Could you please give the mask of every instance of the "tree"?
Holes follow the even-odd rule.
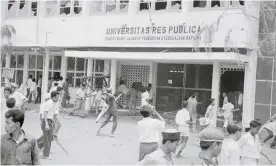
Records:
[[[1,27],[1,41],[2,39],[1,46],[1,57],[0,70],[1,68],[0,73],[0,84],[2,81],[2,69],[4,63],[5,65],[5,60],[6,54],[11,53],[13,49],[12,37],[16,34],[16,32],[15,28],[11,25],[3,25],[5,26]]]

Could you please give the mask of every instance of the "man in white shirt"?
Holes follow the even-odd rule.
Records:
[[[21,110],[25,111],[25,107],[24,106],[27,101],[27,99],[23,94],[16,91],[17,85],[18,84],[12,83],[10,85],[12,90],[12,94],[8,97],[12,97],[15,98],[16,101],[15,108],[23,109]]]
[[[42,80],[42,75],[40,75],[38,80],[37,87],[37,94],[36,103],[40,103],[41,101],[41,94]]]
[[[165,121],[157,112],[157,111],[150,106],[146,105],[145,105],[141,108],[140,112],[143,117],[143,119],[139,121],[138,121],[137,125],[140,135],[139,142],[140,140],[139,155],[139,161],[143,160],[146,155],[158,149],[158,144],[160,136],[161,131],[165,128]],[[151,118],[151,114],[154,113],[157,115],[158,119],[155,119]]]
[[[185,100],[182,104],[183,109],[179,110],[176,115],[175,121],[178,126],[178,131],[180,132],[181,140],[179,144],[180,148],[178,153],[176,157],[182,157],[181,154],[181,153],[184,149],[187,143],[188,139],[190,135],[190,133],[189,124],[193,124],[190,119],[190,114],[188,110],[187,111],[188,102],[186,101]]]
[[[31,75],[29,75],[29,79],[28,79],[26,84],[27,86],[27,93],[26,98],[28,98],[30,93],[30,87],[32,83],[32,80],[33,76]]]
[[[70,116],[75,115],[73,114],[77,111],[79,111],[80,115],[83,109],[83,105],[85,98],[85,90],[84,92],[85,88],[85,85],[81,84],[79,89],[77,90],[76,95],[76,106],[73,110],[69,115]],[[85,117],[85,115],[81,115],[81,117]]]
[[[35,100],[36,87],[37,89],[36,85],[35,78],[33,78],[31,83],[30,84],[29,88],[30,86],[29,98],[28,96],[29,100],[28,98],[29,101],[28,102],[29,104],[32,100],[33,95]]]
[[[195,130],[196,126],[197,114],[197,108],[196,110],[197,104],[198,103],[196,98],[196,94],[195,93],[188,99],[187,103],[188,101],[188,105],[187,109],[189,112],[191,116],[192,120],[194,123],[193,128],[193,132],[196,132],[196,128]]]
[[[42,128],[44,137],[44,141],[43,158],[46,159],[51,159],[49,157],[51,145],[51,141],[53,140],[53,134],[55,126],[55,124],[54,120],[58,114],[56,107],[57,102],[59,98],[59,92],[55,91],[51,93],[51,99],[46,102],[45,101],[44,108],[43,112],[44,111],[43,117]]]
[[[224,123],[224,128],[226,128],[228,124],[232,123],[233,119],[233,117],[234,105],[230,102],[227,100],[225,100],[225,104],[223,105],[222,110],[224,111],[223,116],[224,114],[224,120],[225,118]]]
[[[145,92],[141,94],[141,104],[142,106],[149,105],[149,92],[150,88],[148,87],[147,87]]]
[[[53,87],[50,89],[49,93],[54,92],[52,91],[57,91],[58,84],[59,83],[55,82]]]
[[[216,127],[217,119],[217,111],[215,105],[215,99],[210,99],[210,104],[207,108],[205,115],[205,118],[208,118],[210,121],[210,125],[209,123],[208,127]]]
[[[259,121],[255,120],[254,120],[250,122],[250,128],[249,132],[243,135],[238,142],[241,152],[241,165],[257,165],[258,162],[260,158],[261,146],[260,141],[258,135],[260,128],[261,124]]]
[[[99,108],[102,100],[101,96],[102,98],[102,92],[100,86],[97,85],[96,88],[97,89],[93,92],[94,98],[93,102],[95,103],[96,111],[96,117],[97,117],[99,113]]]
[[[236,142],[240,139],[241,135],[242,128],[239,124],[235,123],[232,123],[227,126],[227,131],[229,134],[229,136],[228,137],[224,139],[222,146],[221,152],[218,158],[219,162],[219,165],[240,165],[240,158],[241,154],[238,143]]]
[[[173,154],[174,154],[177,148],[177,145],[180,139],[180,134],[177,130],[173,129],[168,129],[162,132],[162,146],[153,152],[147,155],[146,155],[144,159],[137,164],[139,165],[165,165],[170,166],[174,165],[175,158]]]

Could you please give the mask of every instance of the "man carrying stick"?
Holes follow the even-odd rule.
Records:
[[[115,131],[117,127],[118,122],[117,111],[117,106],[115,97],[112,95],[112,91],[109,87],[108,89],[107,87],[106,92],[101,93],[104,95],[106,95],[106,102],[108,106],[108,110],[106,112],[107,114],[106,119],[101,125],[97,132],[97,136],[98,135],[100,134],[100,130],[107,124],[109,123],[111,118],[113,117],[113,124],[111,134],[113,136]]]

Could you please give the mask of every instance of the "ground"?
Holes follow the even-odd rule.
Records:
[[[96,131],[101,123],[95,123],[95,118],[90,115],[88,118],[83,119],[79,117],[69,117],[67,112],[60,115],[62,126],[60,130],[59,139],[62,145],[66,148],[69,153],[67,156],[58,145],[54,141],[51,151],[52,160],[41,160],[41,164],[45,165],[82,165],[86,164],[93,165],[132,165],[137,163],[139,146],[138,133],[136,126],[136,122],[141,118],[138,116],[134,117],[120,116],[119,123],[114,139],[108,136],[96,136]],[[34,109],[26,112],[25,122],[23,126],[24,130],[38,138],[42,133],[40,127],[38,109],[37,111],[38,106],[30,105],[29,107]],[[176,164],[189,165],[198,154],[200,150],[198,146],[198,139],[196,138],[196,134],[193,133],[189,139],[186,149],[181,154],[185,157],[176,161]],[[276,165],[276,159],[275,150],[270,149],[266,143],[263,147],[264,153],[268,155],[270,159],[273,159]],[[108,135],[111,130],[111,124],[108,124],[102,131],[102,133]],[[259,164],[264,165],[269,164],[268,160],[262,156]],[[169,127],[173,127],[170,124]]]

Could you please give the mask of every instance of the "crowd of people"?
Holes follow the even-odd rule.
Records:
[[[65,92],[66,84],[62,82],[62,77],[59,80],[53,81],[49,87],[49,93],[44,94],[42,102],[40,106],[40,124],[43,135],[37,139],[27,133],[21,128],[24,122],[24,110],[25,104],[28,100],[26,96],[16,91],[17,85],[12,84],[4,89],[5,105],[5,126],[6,134],[2,135],[1,144],[1,163],[11,165],[36,165],[40,164],[40,158],[46,159],[50,159],[51,142],[58,139],[58,135],[61,125],[59,118],[60,111],[64,111],[63,102]],[[204,127],[198,134],[201,151],[191,165],[256,165],[260,159],[261,149],[261,143],[258,136],[261,125],[260,120],[251,120],[250,127],[243,135],[242,127],[239,123],[232,120],[234,108],[226,97],[223,107],[217,111],[215,99],[210,99],[210,104],[207,109],[205,116],[199,119],[200,125]],[[179,126],[175,129],[168,127],[165,120],[154,107],[149,94],[150,88],[148,86],[141,96],[141,105],[140,113],[143,118],[137,122],[137,126],[139,133],[139,139],[140,143],[139,148],[138,165],[174,165],[176,158],[182,157],[182,153],[186,146],[191,133],[190,128],[192,124],[192,132],[196,132],[197,112],[196,113],[197,95],[193,94],[187,101],[183,101],[182,105],[182,109],[178,111],[175,118],[175,123]],[[110,136],[114,136],[118,123],[117,98],[113,94],[110,88],[104,88],[96,87],[96,89],[92,94],[98,113],[100,112],[99,107],[99,102],[104,101],[106,106],[106,118],[95,134],[99,135],[102,128],[112,120],[113,124]],[[84,93],[85,85],[81,84],[77,94],[76,108],[69,114],[71,115],[82,108],[84,100],[88,95]],[[269,135],[263,142],[265,142],[275,136],[270,148],[275,148],[276,141],[275,132],[276,129],[275,120],[272,119],[265,127]],[[217,128],[217,114],[221,111],[225,119],[223,129]],[[130,91],[130,94],[133,93],[131,100],[132,105],[131,112],[134,107],[135,93]],[[43,149],[43,156],[39,157],[39,149]],[[30,85],[29,96],[33,89]]]

